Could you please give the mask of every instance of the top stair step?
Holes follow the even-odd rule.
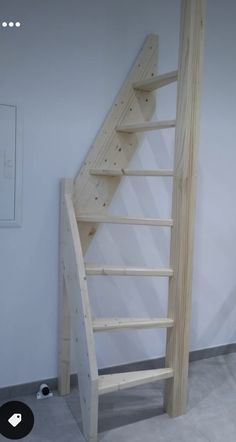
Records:
[[[156,76],[149,79],[144,80],[137,82],[133,84],[133,88],[137,90],[145,91],[150,92],[157,89],[167,85],[178,80],[178,71],[173,71],[162,75]]]
[[[99,376],[99,395],[100,395],[120,390],[122,389],[134,387],[139,385],[143,385],[147,383],[152,382],[159,380],[168,379],[173,377],[173,369],[169,368],[164,368],[160,369],[156,369],[137,371],[132,372],[112,374]]]
[[[176,125],[176,120],[164,120],[166,121],[151,122],[147,121],[147,122],[124,125],[123,124],[116,127],[116,132],[129,133],[144,132],[148,131],[164,129],[170,128],[174,128]]]

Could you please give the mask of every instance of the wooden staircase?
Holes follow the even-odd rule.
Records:
[[[165,398],[165,409],[171,417],[186,413],[188,365],[188,343],[191,289],[194,213],[196,182],[199,106],[204,13],[203,8],[203,0],[183,0],[182,4],[179,66],[179,70],[162,75],[157,75],[158,38],[154,35],[148,36],[98,135],[77,177],[72,180],[62,180],[61,193],[60,238],[60,337],[59,368],[59,390],[62,395],[70,393],[70,349],[72,337],[75,344],[78,378],[85,441],[97,442],[98,402],[99,395],[159,380],[166,379]],[[169,268],[146,268],[104,265],[84,262],[84,255],[98,228],[101,223],[155,226],[160,227],[165,226],[171,228],[171,248]],[[87,279],[90,275],[163,277],[169,279],[168,318],[92,318],[88,292]],[[99,376],[94,343],[94,333],[124,329],[143,329],[146,328],[167,328],[166,357],[166,368]],[[172,219],[160,219],[114,216],[108,214],[107,210],[115,192],[121,181],[123,176],[134,176],[173,177]],[[128,168],[131,159],[138,148],[146,131],[174,128],[176,132],[174,170],[133,170]],[[155,109],[155,90],[178,80],[177,113],[176,120],[151,122]]]

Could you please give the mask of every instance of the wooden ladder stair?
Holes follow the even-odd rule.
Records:
[[[198,139],[199,105],[204,15],[203,0],[182,0],[182,13],[178,71],[157,75],[156,70],[158,50],[158,38],[154,35],[148,36],[98,135],[77,177],[73,180],[62,180],[61,193],[60,238],[60,286],[59,391],[62,395],[70,393],[70,351],[72,335],[75,343],[75,347],[84,436],[87,442],[97,442],[98,404],[99,395],[159,380],[166,379],[164,407],[170,416],[177,416],[186,412],[188,365],[188,336],[190,309],[193,239],[194,207],[196,188],[197,149]],[[105,223],[171,227],[171,251],[169,268],[144,268],[85,263],[84,258],[87,249],[95,234],[100,223]],[[92,318],[88,292],[87,279],[90,275],[157,277],[169,278],[168,318]],[[167,328],[166,357],[166,368],[114,374],[99,376],[95,352],[94,333],[124,329],[128,330],[146,328]],[[173,177],[172,219],[159,219],[117,216],[113,216],[107,213],[107,209],[123,176],[134,176]],[[174,170],[131,170],[128,166],[142,139],[144,131],[175,128],[176,132]],[[155,110],[155,95],[152,91],[178,80],[177,112],[176,120],[154,122],[150,121]]]

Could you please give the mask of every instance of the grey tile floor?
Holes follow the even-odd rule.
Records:
[[[99,442],[120,442],[124,441],[139,442],[236,442],[236,353],[190,363],[189,384],[189,400],[188,411],[185,416],[172,419],[162,412],[162,398],[163,384],[159,382],[140,387],[102,396],[100,401],[99,412]],[[83,438],[79,428],[81,424],[79,400],[77,392],[75,389],[69,396],[62,398],[56,395],[52,398],[38,402],[34,396],[26,396],[14,399],[23,401],[31,407],[35,416],[35,426],[30,435],[23,439],[29,442],[83,442]],[[0,435],[0,441],[7,441],[4,437]]]

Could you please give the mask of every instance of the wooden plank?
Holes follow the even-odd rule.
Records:
[[[99,395],[105,394],[124,389],[134,387],[156,381],[166,379],[173,377],[173,370],[170,368],[164,368],[160,369],[146,370],[132,372],[112,374],[99,376]]]
[[[150,131],[157,130],[172,128],[174,128],[176,124],[175,120],[165,120],[167,121],[149,122],[137,123],[117,126],[116,130],[117,132],[126,133],[134,133]]]
[[[77,217],[77,221],[81,223],[82,222],[108,223],[115,224],[141,225],[148,226],[164,226],[171,227],[173,224],[173,220],[169,219],[159,219],[145,218],[127,217],[113,216],[109,215],[91,214],[82,214]]]
[[[166,328],[173,327],[174,323],[172,319],[166,318],[99,318],[94,320],[93,321],[93,331],[96,332],[113,331],[121,329],[133,329],[154,328]]]
[[[58,390],[60,395],[64,396],[70,394],[70,376],[71,372],[70,367],[70,360],[71,338],[71,322],[69,306],[69,302],[68,295],[66,290],[63,271],[61,266],[59,262],[60,275],[59,273],[59,347],[58,384]]]
[[[106,213],[107,209],[120,182],[121,177],[117,177],[109,181],[90,175],[90,169],[105,168],[126,168],[136,151],[142,138],[142,134],[136,134],[133,136],[116,132],[116,127],[122,121],[128,124],[134,121],[149,121],[153,117],[155,110],[155,93],[135,91],[132,86],[134,82],[147,78],[157,74],[158,44],[158,36],[151,34],[146,38],[141,50],[132,67],[125,81],[117,95],[112,106],[105,119],[102,127],[97,135],[81,168],[78,175],[75,180],[74,200],[76,215],[83,211],[90,212],[102,212]],[[81,242],[84,254],[85,253],[99,225],[86,223],[79,225]]]
[[[168,277],[172,277],[173,273],[172,269],[166,268],[143,268],[137,267],[115,266],[109,266],[105,265],[103,266],[92,264],[86,264],[85,267],[87,275],[93,275],[100,276],[98,275],[128,276],[151,276]]]
[[[145,169],[141,170],[127,169],[91,169],[90,172],[91,175],[100,176],[118,177],[123,176],[137,176],[142,177],[149,176],[156,177],[160,176],[165,176],[172,177],[174,173],[174,171],[169,169],[164,169],[156,170],[158,169],[151,170]]]
[[[77,224],[72,199],[73,180],[64,180],[62,183],[62,209],[64,211],[63,244],[63,254],[64,274],[67,293],[69,297],[70,308],[70,312],[72,320],[72,327],[74,338],[77,368],[80,394],[80,399],[82,412],[83,428],[86,441],[93,442],[97,441],[98,401],[98,371],[97,367],[91,315],[88,295],[88,291],[82,251]]]
[[[168,73],[150,78],[145,80],[140,81],[133,84],[134,89],[139,90],[145,91],[149,91],[150,92],[167,85],[176,81],[177,81],[178,77],[178,71],[173,71]]]
[[[204,0],[182,0],[182,9],[179,66],[177,109],[175,165],[175,176],[173,186],[172,216],[174,223],[172,231],[170,264],[175,274],[169,283],[169,296],[168,317],[173,318],[175,322],[174,328],[167,333],[167,342],[166,365],[174,369],[174,376],[172,380],[168,380],[165,393],[165,407],[170,416],[177,416],[186,413],[188,370],[189,344],[189,325],[191,305],[192,266],[193,256],[194,222],[196,187],[198,133],[199,119],[199,104],[202,64],[203,40],[203,31],[205,18],[204,9]]]
[[[70,367],[71,334],[71,321],[69,303],[69,299],[68,294],[66,288],[64,274],[64,262],[63,258],[64,248],[64,242],[65,216],[64,206],[62,203],[63,199],[63,195],[61,195],[60,207],[59,246],[59,315],[59,342],[58,365],[58,390],[60,395],[66,395],[70,393],[70,376],[71,372]],[[64,192],[64,188],[62,191]]]

